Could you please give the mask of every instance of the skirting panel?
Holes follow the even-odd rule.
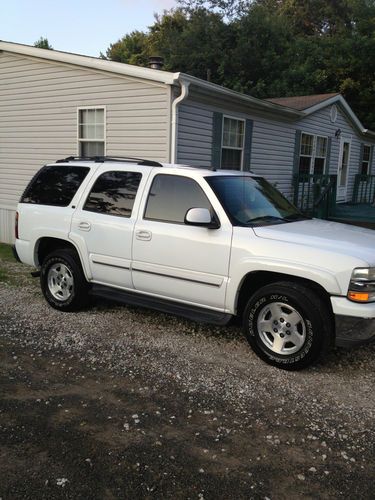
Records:
[[[0,208],[0,242],[9,244],[14,242],[15,237],[14,236],[14,225],[15,215],[16,211],[2,208]]]

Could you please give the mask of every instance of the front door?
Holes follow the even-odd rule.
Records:
[[[349,173],[350,147],[350,139],[342,138],[340,145],[340,149],[339,162],[337,176],[337,202],[343,202],[347,201],[347,189]]]
[[[136,290],[161,297],[219,310],[223,310],[228,279],[232,231],[232,227],[224,212],[216,199],[209,200],[199,183],[203,180],[182,176],[157,173],[153,178],[145,206],[140,208],[140,216],[136,223],[133,250],[132,278]],[[186,213],[191,208],[206,208],[217,213],[220,219],[221,227],[216,229],[188,225],[184,223]]]

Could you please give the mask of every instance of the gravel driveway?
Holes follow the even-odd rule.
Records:
[[[251,352],[237,327],[209,327],[144,309],[100,303],[81,313],[61,313],[50,308],[42,299],[37,280],[25,277],[25,267],[4,261],[13,282],[0,285],[0,499],[52,498],[171,498],[212,499],[375,498],[375,396],[374,392],[375,344],[351,350],[335,349],[322,364],[298,373],[284,372],[263,363]]]

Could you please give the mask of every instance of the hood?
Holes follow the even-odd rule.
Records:
[[[313,219],[275,225],[258,227],[253,227],[255,234],[261,238],[298,244],[304,246],[312,247],[327,250],[354,257],[362,260],[370,266],[375,266],[375,231],[370,229],[317,219]]]

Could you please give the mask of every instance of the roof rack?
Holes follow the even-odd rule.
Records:
[[[158,162],[150,160],[131,157],[127,157],[117,156],[114,157],[110,156],[91,156],[87,157],[77,156],[69,156],[69,157],[62,159],[57,160],[56,163],[62,163],[76,161],[92,161],[96,163],[103,163],[107,161],[116,162],[135,162],[138,164],[136,165],[147,166],[162,167],[162,164]]]

